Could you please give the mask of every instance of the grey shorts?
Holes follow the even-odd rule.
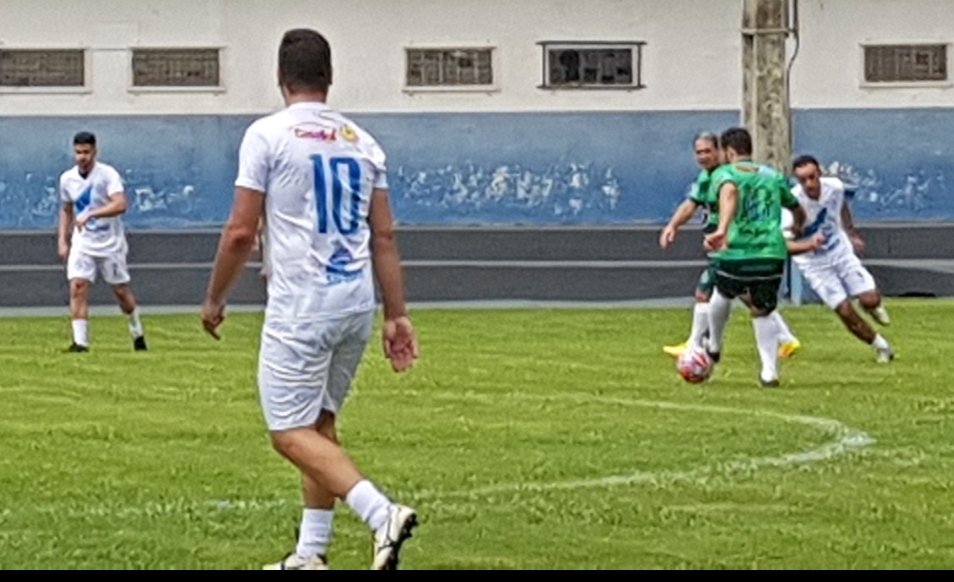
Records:
[[[284,431],[315,426],[323,410],[338,415],[349,392],[372,332],[375,312],[371,311],[345,315],[335,319],[302,321],[266,321],[262,331],[258,378],[260,398],[265,419],[270,431]]]

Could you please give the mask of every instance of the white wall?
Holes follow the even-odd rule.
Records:
[[[736,60],[718,57],[736,51],[737,2],[704,0],[362,0],[153,0],[3,0],[0,40],[6,47],[47,46],[88,46],[91,50],[92,92],[84,95],[0,95],[0,114],[163,113],[255,113],[280,106],[275,80],[278,42],[285,29],[303,26],[317,28],[332,42],[336,79],[332,97],[336,106],[349,111],[373,111],[717,109],[731,107],[738,101],[740,75]],[[553,92],[538,89],[542,67],[540,40],[647,40],[643,78],[648,90]],[[130,94],[128,47],[185,44],[219,44],[226,47],[223,73],[227,90],[222,94],[196,93]],[[404,47],[435,43],[491,45],[497,47],[496,73],[500,90],[494,93],[410,94],[404,93]],[[703,27],[685,17],[691,11]],[[686,70],[705,71],[703,76]]]
[[[86,94],[0,93],[0,115],[77,114],[255,114],[281,107],[275,76],[277,46],[283,31],[293,27],[315,27],[332,42],[336,78],[331,99],[333,106],[349,112],[627,110],[736,110],[741,102],[740,38],[741,0],[351,0],[119,0],[3,0],[0,15],[0,48],[89,47],[91,84]],[[793,73],[793,105],[797,107],[874,107],[954,105],[954,92],[949,88],[919,89],[861,89],[861,41],[906,40],[954,41],[954,0],[800,0],[802,45]],[[542,69],[541,40],[645,40],[643,74],[646,89],[634,91],[551,91],[538,89]],[[440,43],[489,45],[497,48],[495,71],[500,91],[490,93],[404,93],[404,47]],[[226,46],[223,58],[224,92],[130,92],[130,47],[177,46]]]
[[[863,86],[862,43],[881,44],[917,42],[954,43],[954,0],[799,0],[801,47],[792,72],[792,102],[794,107],[815,108],[874,108],[954,106],[954,82],[939,87],[875,88]],[[949,78],[954,80],[954,49],[949,49]]]

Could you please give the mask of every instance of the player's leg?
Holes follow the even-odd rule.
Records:
[[[862,308],[868,311],[875,319],[884,324],[876,313],[879,308],[883,311],[881,294],[877,289],[873,278],[856,257],[852,258],[838,266],[835,270],[839,281],[842,286],[843,294],[838,297],[842,300],[837,307],[839,316],[848,328],[860,339],[875,348],[879,362],[886,363],[893,360],[895,356],[892,346],[883,336],[875,331],[860,315],[851,303],[851,297],[857,297]],[[882,316],[887,320],[887,315],[885,311]]]
[[[96,264],[93,258],[81,252],[74,246],[70,252],[67,265],[67,276],[70,286],[70,308],[73,340],[68,352],[87,352],[89,348],[89,289],[96,279]]]
[[[337,499],[334,495],[305,473],[301,473],[302,497],[304,506],[298,532],[297,544],[294,552],[287,554],[280,562],[266,565],[263,570],[328,570],[328,547],[331,543],[334,512]],[[334,415],[323,410],[314,430],[330,440],[340,445],[337,438]]]
[[[720,266],[716,265],[715,270],[715,285],[709,304],[709,337],[707,351],[715,362],[720,361],[725,330],[731,313],[732,301],[745,292],[743,282],[722,271]]]
[[[779,387],[778,354],[778,324],[772,314],[776,312],[783,269],[783,265],[780,261],[776,269],[766,262],[766,271],[757,279],[753,279],[750,285],[750,294],[747,302],[751,310],[754,334],[761,363],[760,382],[764,387]],[[777,273],[773,274],[774,269]]]
[[[373,322],[373,313],[347,318],[332,328],[307,330],[308,325],[268,324],[263,331],[259,378],[263,406],[275,449],[306,476],[313,495],[328,495],[345,501],[375,533],[375,557],[372,569],[396,569],[401,545],[409,536],[416,523],[416,514],[409,508],[395,504],[365,477],[337,441],[315,430],[322,411],[340,407],[342,390],[330,381],[332,370],[352,369],[344,376],[353,377],[368,340]],[[335,355],[342,359],[332,363]]]
[[[792,332],[780,312],[776,309],[768,317],[775,323],[777,331],[778,353],[779,357],[784,358],[789,358],[796,354],[801,348],[801,343]]]
[[[820,269],[806,270],[804,274],[807,282],[823,303],[835,312],[850,333],[863,342],[874,347],[878,351],[879,361],[889,361],[894,358],[890,346],[858,313],[852,304],[850,295],[846,289],[838,270],[833,266]]]
[[[715,270],[713,265],[710,261],[710,264],[700,277],[697,287],[695,297],[696,302],[694,310],[693,326],[691,332],[688,344],[694,347],[705,347],[705,340],[710,336],[709,319],[709,306],[715,287]]]
[[[417,515],[413,509],[393,502],[380,492],[374,484],[364,479],[344,499],[370,527],[374,534],[372,570],[393,570],[398,568],[400,551],[404,542],[411,537],[411,532],[417,524]],[[324,407],[339,416],[349,393],[373,331],[374,312],[366,314],[359,314],[349,317],[353,324],[353,333],[348,333],[336,348],[331,362],[328,386]]]
[[[857,298],[861,307],[871,315],[879,324],[886,326],[890,325],[890,317],[883,304],[883,297],[873,277],[856,256],[852,255],[840,268],[840,276],[849,296]]]
[[[704,347],[704,341],[708,336],[709,328],[708,324],[709,302],[714,286],[714,273],[710,265],[701,275],[694,294],[693,322],[688,340],[681,344],[664,346],[664,352],[677,359],[691,346]]]
[[[114,295],[122,311],[127,316],[130,334],[136,351],[145,351],[147,348],[145,340],[143,327],[136,299],[130,287],[130,277],[124,254],[117,253],[103,259],[100,264],[104,280],[111,285]]]

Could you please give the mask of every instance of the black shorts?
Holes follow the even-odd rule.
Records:
[[[778,305],[779,294],[785,269],[785,261],[778,259],[745,259],[743,260],[715,260],[716,271],[715,284],[720,293],[727,298],[748,297],[753,307],[770,314]]]

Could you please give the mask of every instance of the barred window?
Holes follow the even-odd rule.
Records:
[[[871,83],[913,82],[942,82],[948,80],[948,46],[944,44],[911,44],[907,45],[872,45],[864,47],[865,81]]]
[[[486,48],[449,48],[447,49],[406,49],[407,64],[406,81],[408,87],[443,87],[466,86],[488,86],[494,83],[492,49]]]
[[[220,49],[134,49],[132,58],[133,82],[134,87],[218,87],[220,83]]]
[[[85,54],[83,50],[41,50],[2,49],[0,53],[0,87],[85,87]]]
[[[642,42],[626,43],[587,43],[543,42],[544,63],[542,87],[550,88],[644,88],[641,76],[642,66]]]

